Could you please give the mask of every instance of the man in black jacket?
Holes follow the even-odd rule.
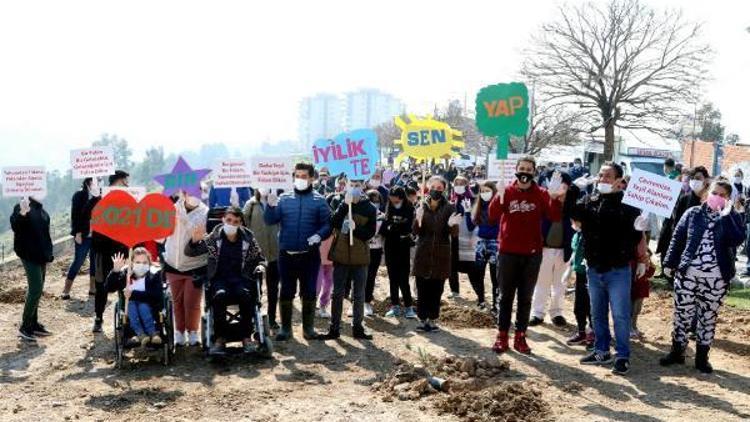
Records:
[[[75,245],[75,250],[74,259],[69,268],[61,297],[64,301],[70,299],[70,292],[74,281],[87,256],[90,255],[89,260],[89,274],[90,278],[89,291],[90,296],[95,295],[95,266],[93,258],[93,253],[89,254],[91,247],[91,237],[90,228],[91,210],[86,205],[92,198],[90,191],[93,179],[87,178],[83,181],[81,189],[74,194],[71,201],[71,230],[70,234],[74,237]]]
[[[14,252],[21,259],[27,278],[28,288],[24,308],[21,326],[18,333],[19,337],[27,341],[35,342],[37,336],[47,336],[51,334],[38,321],[38,306],[43,290],[46,273],[46,265],[54,260],[50,230],[50,218],[40,202],[33,198],[24,198],[16,205],[10,218],[11,227],[14,234]]]
[[[102,331],[103,314],[107,303],[107,295],[118,290],[114,287],[108,288],[106,282],[106,278],[111,271],[113,266],[111,257],[118,253],[127,254],[129,249],[120,243],[108,237],[98,233],[93,233],[91,247],[94,255],[95,277],[95,319],[92,332],[97,333]],[[117,170],[114,175],[109,176],[109,187],[127,187],[129,175],[126,171]],[[98,187],[92,190],[92,195],[85,208],[84,212],[90,215],[92,211],[101,199],[101,193]]]
[[[584,254],[587,262],[592,321],[596,339],[595,350],[581,360],[581,364],[607,364],[613,361],[609,351],[611,337],[608,318],[610,307],[613,316],[617,355],[611,372],[621,375],[628,373],[630,365],[630,347],[629,342],[631,318],[631,272],[630,263],[636,256],[637,247],[643,235],[640,231],[635,230],[635,223],[640,213],[637,209],[622,203],[624,194],[621,190],[623,177],[623,168],[612,162],[606,162],[600,169],[598,180],[597,191],[579,201],[572,210],[571,217],[575,224],[580,226],[584,244]]]

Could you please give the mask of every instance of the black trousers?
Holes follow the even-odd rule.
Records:
[[[368,272],[367,276],[365,294],[365,303],[371,303],[374,299],[374,292],[377,273],[381,263],[383,254],[383,249],[381,248],[379,249],[370,249],[370,263],[368,268]]]
[[[97,319],[101,320],[107,304],[108,294],[120,290],[125,286],[109,286],[106,282],[107,275],[113,270],[112,258],[101,253],[94,253],[96,270],[95,281],[95,315]]]
[[[459,292],[459,262],[458,239],[451,236],[451,270],[449,278],[449,285],[452,292],[458,294]]]
[[[528,328],[532,298],[542,259],[542,254],[526,255],[507,254],[500,252],[498,259],[498,278],[500,295],[499,299],[498,322],[499,331],[508,331],[511,324],[511,317],[514,299],[517,293],[516,323],[515,327],[517,331],[524,331]]]
[[[416,286],[418,295],[417,314],[420,320],[427,320],[425,319],[436,320],[439,318],[441,301],[444,289],[445,280],[428,279],[420,277],[416,277]]]
[[[277,261],[273,261],[268,264],[266,275],[267,303],[267,313],[270,325],[276,321],[277,310],[279,298],[280,284],[278,265]]]
[[[587,324],[591,324],[591,307],[588,289],[588,282],[586,272],[576,272],[575,296],[574,303],[574,312],[579,332],[585,332]]]
[[[404,306],[409,307],[413,305],[413,302],[409,280],[410,270],[410,245],[408,240],[404,240],[400,242],[390,242],[385,245],[385,258],[389,281],[391,305],[396,306],[400,305],[399,296],[399,289],[403,297]]]
[[[211,292],[212,296],[211,303],[214,316],[214,328],[216,337],[227,339],[229,324],[227,320],[227,307],[236,303],[239,307],[238,333],[243,333],[244,338],[249,338],[252,333],[251,323],[253,319],[253,312],[254,292],[256,289],[247,283],[239,282],[226,282],[223,280],[213,280],[211,287]]]

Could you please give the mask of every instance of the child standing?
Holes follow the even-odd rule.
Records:
[[[575,231],[571,242],[572,250],[571,265],[575,275],[575,288],[574,311],[577,325],[577,329],[576,333],[569,337],[566,343],[569,345],[593,345],[594,340],[592,331],[587,329],[587,325],[591,326],[590,300],[588,289],[587,270],[584,261],[584,253],[583,240],[579,226],[574,223],[571,225]]]
[[[128,302],[127,312],[129,325],[136,335],[140,344],[144,347],[150,344],[157,346],[162,344],[162,340],[157,330],[153,311],[161,309],[163,297],[161,273],[150,273],[151,259],[149,251],[142,247],[137,247],[133,252],[132,274],[129,283],[126,279],[128,266],[127,262],[123,254],[119,253],[112,257],[113,269],[108,276],[106,281],[109,286],[122,286]]]
[[[636,271],[633,271],[634,280],[631,289],[632,312],[631,319],[631,339],[639,339],[643,337],[643,334],[637,329],[637,321],[642,308],[643,302],[645,298],[649,297],[650,289],[650,280],[653,276],[655,272],[655,267],[651,260],[652,253],[649,248],[646,255],[648,259],[641,263],[646,265],[646,272],[640,277],[635,276]]]
[[[329,258],[329,253],[333,240],[333,236],[321,242],[319,249],[320,249],[321,263],[317,279],[316,292],[318,299],[319,307],[316,315],[320,318],[330,319],[331,315],[328,308],[330,303],[333,285],[333,263]]]

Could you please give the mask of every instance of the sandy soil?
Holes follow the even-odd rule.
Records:
[[[468,392],[427,394],[414,400],[395,399],[374,388],[402,361],[419,365],[427,358],[442,359],[453,355],[493,361],[499,360],[489,348],[495,333],[485,316],[449,308],[442,331],[426,335],[414,333],[415,321],[374,318],[366,322],[376,337],[372,343],[352,340],[347,329],[341,341],[316,342],[312,346],[302,339],[297,314],[295,340],[278,346],[273,361],[233,358],[221,364],[209,363],[198,349],[179,349],[173,366],[165,367],[156,359],[138,352],[121,371],[113,368],[112,305],[108,307],[104,334],[94,336],[90,331],[94,303],[86,295],[88,281],[81,277],[74,289],[74,300],[64,302],[54,297],[60,291],[67,260],[51,265],[39,317],[55,335],[40,341],[38,346],[23,344],[15,337],[23,304],[21,299],[25,280],[18,268],[5,268],[0,279],[0,419],[4,421],[59,420],[262,420],[318,420],[333,421],[406,420],[415,421],[462,420],[444,409],[475,406],[481,413],[500,401],[510,408],[500,420],[611,420],[634,421],[682,420],[740,420],[750,418],[750,312],[724,308],[711,358],[716,373],[700,376],[693,368],[691,358],[686,366],[664,369],[656,361],[668,347],[672,304],[668,293],[655,293],[646,302],[640,325],[647,337],[633,344],[633,368],[627,377],[613,376],[607,368],[582,366],[577,363],[584,350],[564,345],[571,328],[557,329],[548,324],[532,329],[529,335],[533,356],[510,353],[502,357],[510,366],[489,379],[490,389]],[[524,414],[524,404],[503,401],[534,393],[541,413]],[[471,305],[473,296],[466,280],[462,280],[463,297],[450,304],[452,308]],[[376,296],[382,299],[387,295],[387,280],[381,276]],[[567,298],[567,318],[572,321],[572,297]],[[319,321],[319,330],[325,329],[326,321]]]

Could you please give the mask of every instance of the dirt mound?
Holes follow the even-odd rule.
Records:
[[[441,313],[440,322],[446,326],[454,328],[492,328],[496,326],[496,322],[494,317],[489,312],[481,310],[473,306],[464,306],[443,302],[441,309]]]
[[[0,303],[15,304],[22,304],[25,302],[26,292],[26,288],[19,287],[15,287],[9,289],[0,291]],[[42,298],[54,298],[53,295],[43,291]]]
[[[441,414],[452,414],[464,421],[514,421],[536,421],[549,420],[551,413],[550,405],[541,396],[541,391],[527,386],[521,382],[506,383],[480,391],[468,391],[447,395],[438,399],[435,405]]]
[[[450,393],[462,391],[476,391],[498,383],[497,378],[503,376],[510,366],[507,361],[495,359],[480,359],[472,357],[466,357],[448,356],[440,359],[423,353],[420,357],[422,364],[416,365],[401,361],[397,363],[394,370],[380,383],[374,384],[373,389],[383,393],[385,402],[396,398],[400,400],[417,400],[422,397],[441,391]]]

